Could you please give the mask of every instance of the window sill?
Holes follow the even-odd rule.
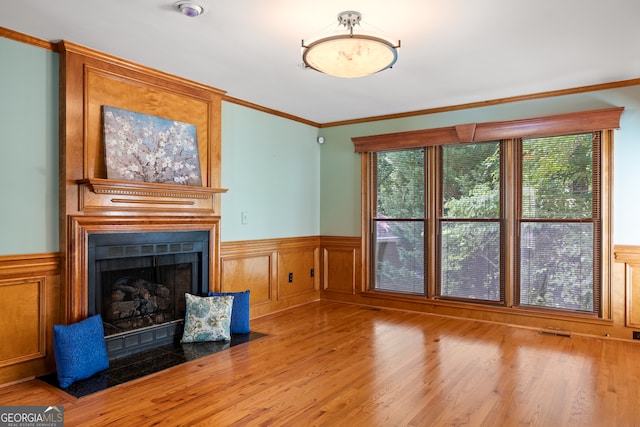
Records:
[[[570,313],[543,308],[529,307],[510,307],[485,303],[479,303],[447,300],[427,297],[418,295],[400,294],[370,290],[359,293],[362,297],[403,303],[407,303],[431,307],[433,314],[456,315],[451,312],[456,310],[460,312],[459,317],[472,318],[480,320],[486,320],[487,315],[497,314],[502,318],[501,323],[522,323],[515,321],[514,317],[543,319],[556,321],[581,323],[600,326],[612,326],[614,322],[610,319],[605,319],[586,313]],[[468,315],[472,313],[476,315]]]

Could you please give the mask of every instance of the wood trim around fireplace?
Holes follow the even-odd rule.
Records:
[[[219,218],[201,218],[148,217],[145,224],[140,223],[139,218],[123,217],[89,216],[74,216],[69,218],[69,239],[74,242],[75,250],[70,254],[67,264],[76,267],[68,273],[67,280],[62,286],[64,305],[67,311],[64,313],[71,323],[88,317],[88,290],[87,286],[88,268],[87,256],[88,250],[88,236],[92,233],[122,233],[160,231],[209,231],[209,290],[216,290],[219,267]]]

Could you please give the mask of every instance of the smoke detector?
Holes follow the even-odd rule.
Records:
[[[202,3],[190,0],[181,0],[174,3],[173,6],[184,15],[190,17],[196,17],[201,15],[205,13],[206,9]]]

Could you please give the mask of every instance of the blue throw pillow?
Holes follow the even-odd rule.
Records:
[[[57,375],[60,387],[67,388],[75,381],[87,378],[98,372],[108,369],[109,363],[101,316],[97,314],[72,325],[54,325],[54,353],[57,370]]]
[[[237,333],[250,333],[250,289],[242,292],[223,292],[221,293],[209,292],[209,296],[234,296],[231,318],[231,324],[230,329],[232,334]]]

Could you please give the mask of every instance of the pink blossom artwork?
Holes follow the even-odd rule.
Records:
[[[104,105],[102,109],[103,115],[103,130],[106,156],[107,178],[117,180],[179,184],[193,186],[202,186],[196,130],[195,125],[144,114]]]

